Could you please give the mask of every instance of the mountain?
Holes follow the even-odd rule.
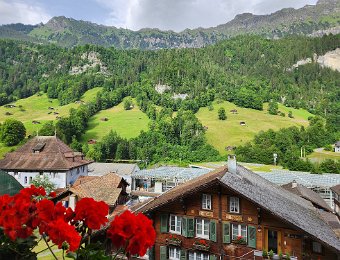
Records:
[[[250,13],[246,13],[238,15],[231,21],[225,24],[210,28],[200,28],[192,30],[187,29],[179,33],[171,31],[163,31],[156,29],[143,29],[135,31],[108,26],[100,25],[89,22],[67,18],[63,16],[53,18],[45,24],[33,25],[13,24],[0,26],[0,38],[9,38],[43,43],[47,42],[54,43],[61,46],[70,47],[78,45],[91,44],[101,45],[106,47],[113,46],[120,49],[146,49],[202,47],[233,36],[250,33],[257,34],[270,38],[278,38],[292,34],[312,35],[317,36],[327,33],[338,33],[340,30],[340,0],[319,0],[316,5],[308,5],[300,9],[286,8],[268,15],[255,15]]]

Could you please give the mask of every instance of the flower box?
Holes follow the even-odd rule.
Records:
[[[166,243],[169,245],[180,246],[182,242],[181,240],[177,239],[166,239]]]
[[[210,247],[210,245],[195,244],[194,242],[193,246],[196,250],[207,251],[209,251]]]

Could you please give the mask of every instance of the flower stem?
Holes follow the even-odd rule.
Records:
[[[43,239],[48,247],[49,250],[52,254],[55,259],[58,260],[58,259],[51,248],[46,239],[44,235],[43,234]]]
[[[62,254],[63,260],[65,260],[65,252],[64,248]]]

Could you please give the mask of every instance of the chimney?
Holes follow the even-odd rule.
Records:
[[[294,179],[292,183],[292,188],[296,188],[297,187],[297,183]]]
[[[237,169],[237,167],[236,156],[234,155],[228,155],[228,160],[227,164],[228,168],[228,172],[232,173],[236,173]]]

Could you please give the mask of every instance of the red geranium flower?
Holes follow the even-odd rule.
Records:
[[[152,220],[151,220],[144,215],[140,213],[137,216],[129,211],[126,211],[120,215],[115,217],[110,226],[107,232],[107,235],[111,240],[113,244],[116,248],[126,247],[126,251],[133,255],[138,254],[140,257],[146,254],[147,249],[153,245],[155,241],[156,234],[152,224]]]
[[[101,201],[98,202],[91,198],[83,198],[76,204],[74,221],[82,221],[88,228],[93,229],[98,229],[104,224],[108,221],[107,216],[109,212],[109,208],[107,204],[105,202]]]

